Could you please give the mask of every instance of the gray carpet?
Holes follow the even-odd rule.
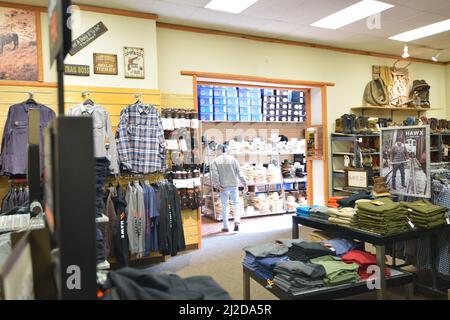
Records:
[[[175,273],[183,277],[206,275],[213,277],[223,288],[227,290],[234,299],[242,300],[242,263],[244,255],[242,248],[267,242],[272,242],[278,239],[291,238],[291,224],[292,218],[289,216],[278,216],[276,217],[269,217],[262,219],[253,219],[243,220],[240,233],[219,234],[208,236],[203,239],[203,246],[201,250],[184,253],[176,257],[171,258],[165,263],[150,268],[153,272]],[[256,283],[252,283],[252,299],[259,299],[264,300],[277,299],[273,295]]]

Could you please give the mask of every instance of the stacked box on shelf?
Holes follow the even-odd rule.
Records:
[[[235,87],[228,87],[227,90],[227,120],[230,121],[238,121],[240,120],[239,111],[239,104],[238,89]]]
[[[301,91],[293,91],[292,94],[291,98],[292,110],[293,110],[292,121],[301,122],[305,122],[306,120],[306,109],[305,92]]]
[[[261,94],[261,90],[254,88],[238,88],[239,96],[239,112],[241,121],[253,121],[258,122],[262,120],[261,105],[262,105]]]
[[[199,102],[198,100],[200,119],[202,120],[209,121],[214,120],[214,86],[201,85],[199,87],[198,85],[198,90]]]

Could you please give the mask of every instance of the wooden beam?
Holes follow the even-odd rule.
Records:
[[[75,3],[73,4],[77,5],[83,11],[87,11],[106,14],[117,15],[138,18],[156,20],[158,19],[158,15],[150,13],[132,11],[128,10],[117,9],[95,6],[81,4]]]
[[[198,78],[220,79],[225,80],[243,81],[254,82],[266,83],[286,85],[297,86],[317,87],[328,86],[334,86],[334,83],[326,82],[303,81],[297,80],[290,80],[271,78],[259,77],[243,75],[226,74],[220,73],[215,73],[195,71],[181,71],[181,75],[188,76],[194,76]]]
[[[399,56],[390,54],[360,50],[343,48],[307,42],[288,40],[252,35],[241,33],[232,32],[196,27],[160,22],[157,21],[157,27],[175,30],[199,33],[205,34],[225,36],[257,41],[263,42],[280,44],[304,47],[320,49],[332,51],[349,54],[359,55],[382,58],[415,62],[438,65],[446,65],[450,62],[433,62],[432,60],[417,58],[413,58],[403,59]]]
[[[57,87],[57,83],[40,82],[28,81],[0,81],[0,86],[19,86],[38,87],[55,88]]]
[[[48,8],[43,6],[37,6],[22,4],[8,2],[0,1],[0,7],[6,7],[22,9],[24,10],[28,10],[40,12],[48,12]]]
[[[323,136],[323,159],[324,189],[324,193],[325,205],[327,205],[329,201],[330,189],[329,176],[330,178],[329,166],[330,156],[329,158],[328,137],[328,102],[327,87],[323,86],[321,91],[322,95],[322,114]]]

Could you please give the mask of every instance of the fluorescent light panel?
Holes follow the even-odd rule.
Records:
[[[312,26],[321,28],[332,29],[338,29],[342,27],[371,16],[394,7],[393,5],[379,1],[371,0],[363,0],[353,5],[335,13],[310,25]]]
[[[426,26],[409,31],[389,38],[390,39],[405,42],[411,42],[411,41],[423,38],[450,30],[450,19],[443,21]]]
[[[257,2],[259,0],[211,0],[204,8],[232,13],[233,13],[237,14],[242,12]]]

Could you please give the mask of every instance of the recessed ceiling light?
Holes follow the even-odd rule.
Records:
[[[406,32],[400,34],[389,38],[390,39],[404,42],[408,42],[426,37],[436,34],[444,32],[450,30],[450,19],[443,21],[426,26],[419,28]]]
[[[335,13],[310,25],[312,26],[329,29],[338,29],[344,26],[366,18],[386,10],[395,7],[393,5],[379,1],[371,0],[363,0],[353,5]]]
[[[259,0],[211,0],[205,7],[205,8],[215,10],[238,14],[242,12],[257,2]]]

